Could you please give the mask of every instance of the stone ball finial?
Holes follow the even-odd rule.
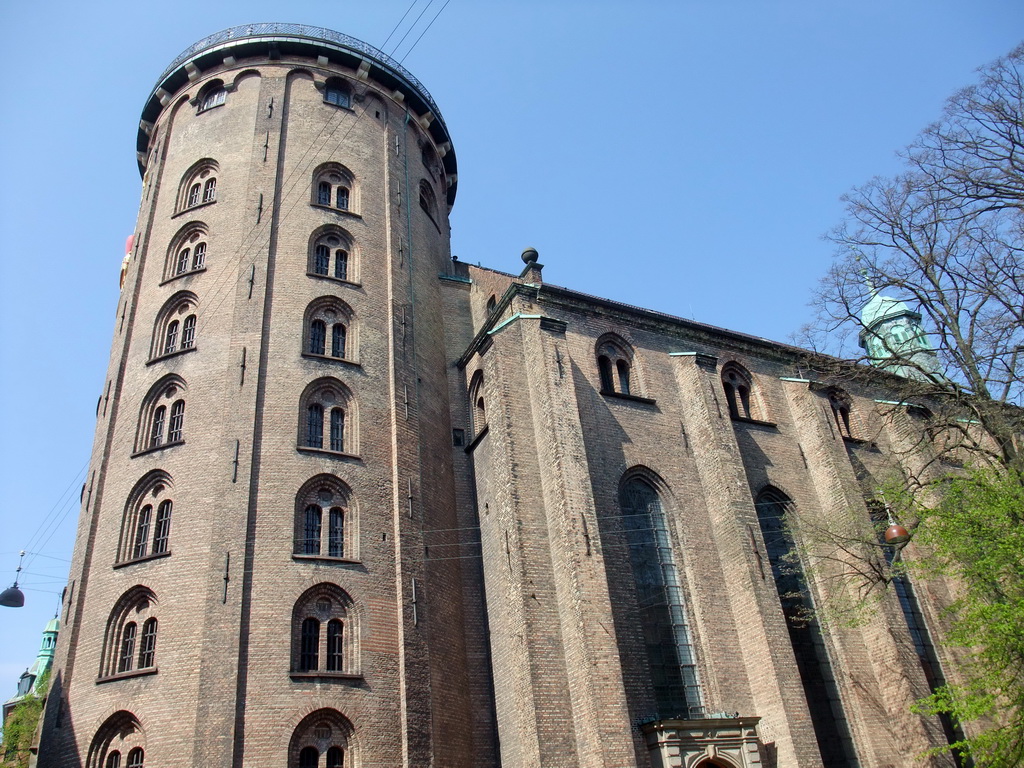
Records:
[[[539,256],[538,251],[533,248],[527,248],[522,252],[521,257],[524,262],[528,265],[530,265],[538,262]]]

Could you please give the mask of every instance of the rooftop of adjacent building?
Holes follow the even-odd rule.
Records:
[[[228,55],[237,59],[261,56],[272,61],[288,55],[312,57],[324,56],[328,61],[356,70],[363,64],[368,77],[401,96],[402,100],[418,119],[430,114],[428,130],[437,145],[451,144],[450,136],[439,109],[426,88],[398,62],[380,50],[356,38],[323,27],[286,23],[258,23],[232,27],[207,36],[188,47],[178,55],[159,77],[142,110],[142,123],[153,123],[163,109],[167,95],[174,93],[196,77],[196,71],[201,72],[221,66]],[[455,178],[457,169],[454,150],[450,149],[442,159],[446,174]],[[140,125],[137,141],[138,152],[146,153],[150,134]],[[453,182],[448,187],[448,205],[453,205],[457,183]]]

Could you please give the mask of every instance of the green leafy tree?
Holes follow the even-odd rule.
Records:
[[[30,749],[43,711],[46,695],[49,685],[49,670],[38,679],[33,691],[26,695],[13,709],[3,724],[0,751],[3,766],[14,768],[25,768],[29,765]]]
[[[988,726],[959,744],[979,765],[989,768],[1015,768],[1024,764],[1024,526],[1024,478],[1014,471],[973,470],[949,479],[937,504],[920,504],[910,495],[903,501],[918,518],[914,539],[922,555],[909,562],[911,572],[925,578],[938,575],[951,576],[962,588],[949,610],[953,620],[946,640],[968,650],[963,684],[946,685],[918,704],[917,711],[926,714],[947,713],[960,722],[979,722]]]

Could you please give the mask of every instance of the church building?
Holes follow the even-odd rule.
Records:
[[[423,84],[386,54],[345,34],[303,25],[261,24],[224,30],[190,46],[160,75],[142,110],[137,146],[143,201],[125,254],[108,373],[98,397],[96,430],[38,756],[44,768],[427,768],[898,768],[956,736],[951,724],[913,714],[909,706],[956,669],[935,639],[947,593],[902,581],[862,627],[826,624],[813,616],[836,582],[806,562],[803,532],[880,510],[873,491],[894,472],[919,470],[921,426],[892,390],[896,374],[881,370],[844,390],[815,378],[801,349],[573,291],[544,281],[540,254],[527,248],[518,275],[452,260],[448,217],[459,185],[456,155],[444,118]],[[880,299],[869,320],[915,338],[915,316],[905,305]],[[937,755],[920,765],[954,766],[953,758]]]

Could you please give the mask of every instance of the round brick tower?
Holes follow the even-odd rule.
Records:
[[[228,29],[193,44],[162,73],[142,112],[137,149],[143,184],[138,222],[123,265],[109,369],[97,409],[98,421],[40,752],[40,766],[325,766],[474,765],[461,628],[458,559],[426,564],[422,531],[456,528],[439,276],[450,262],[448,212],[455,198],[456,162],[446,125],[426,89],[394,60],[363,42],[325,29],[280,23]]]

